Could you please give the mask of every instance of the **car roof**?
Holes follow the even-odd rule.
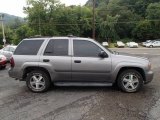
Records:
[[[12,45],[8,45],[5,47],[11,47],[16,48],[18,46]]]

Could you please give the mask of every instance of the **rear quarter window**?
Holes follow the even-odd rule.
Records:
[[[14,54],[15,55],[37,55],[38,52],[40,47],[41,47],[42,44],[44,40],[23,40],[18,46],[15,51]]]

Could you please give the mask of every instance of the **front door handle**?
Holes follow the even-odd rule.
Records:
[[[47,59],[43,59],[43,62],[49,62],[51,60]]]
[[[81,60],[74,60],[74,63],[81,63]]]

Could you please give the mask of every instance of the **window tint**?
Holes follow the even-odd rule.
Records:
[[[68,40],[66,39],[59,39],[55,40],[50,40],[48,44],[44,53],[44,55],[49,56],[67,56],[68,54]]]
[[[44,40],[25,40],[21,42],[19,46],[18,44],[18,46],[14,53],[16,55],[35,55],[39,52],[38,51]]]
[[[99,52],[100,54],[101,48],[100,47],[93,43],[89,41],[81,40],[74,40],[73,43],[74,52],[74,56],[81,57],[98,57]]]

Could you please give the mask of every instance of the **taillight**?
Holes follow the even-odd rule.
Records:
[[[3,61],[1,62],[6,61],[6,57],[2,57],[4,56],[0,57],[0,61]]]
[[[14,67],[15,65],[13,57],[11,57],[10,62],[11,67]]]

